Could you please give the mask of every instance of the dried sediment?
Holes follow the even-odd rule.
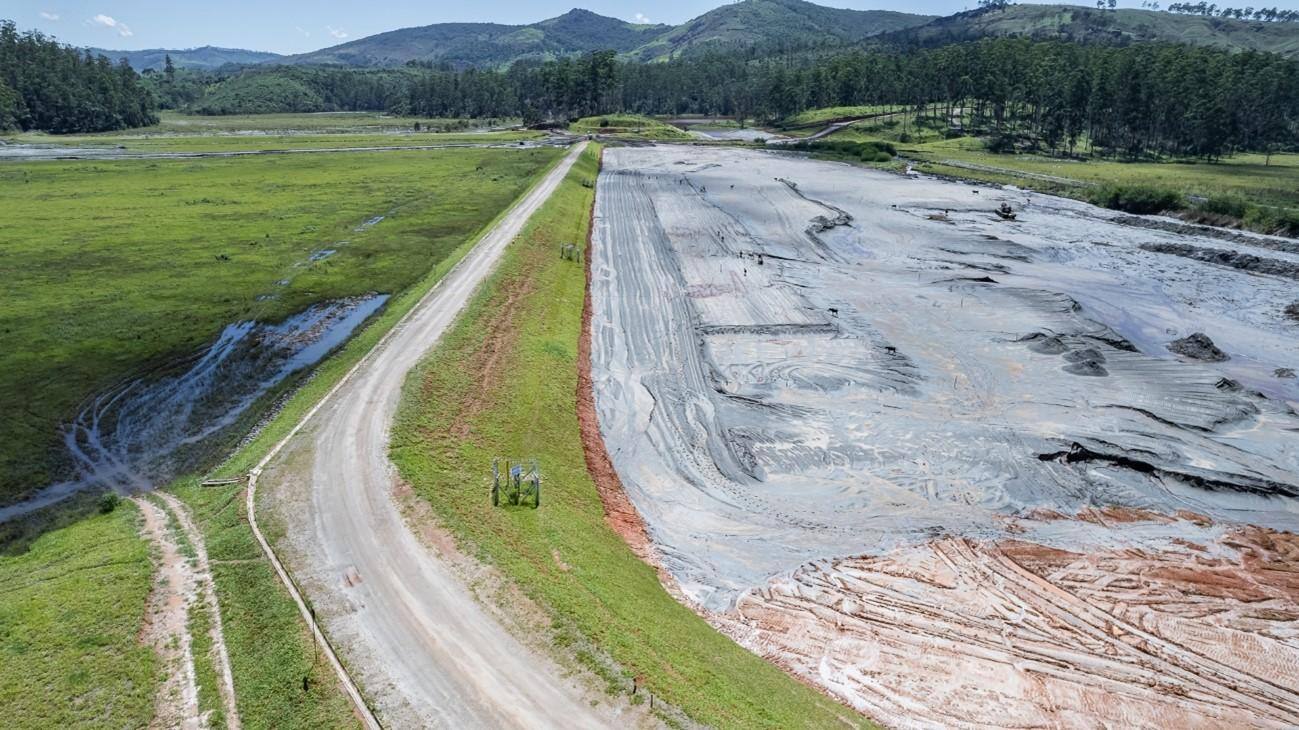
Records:
[[[689,600],[718,622],[761,629],[752,601],[772,584],[807,571],[840,588],[851,582],[835,565],[844,560],[888,560],[866,572],[873,587],[916,559],[943,562],[934,545],[1009,552],[1009,540],[1079,555],[1155,554],[1166,571],[1195,566],[1193,543],[1228,569],[1242,564],[1242,553],[1219,539],[1233,526],[1252,524],[1293,531],[1299,388],[1275,373],[1299,360],[1292,329],[1276,315],[1293,299],[1293,281],[1273,273],[1220,268],[1194,256],[1167,256],[1146,246],[1168,243],[1221,252],[1215,241],[1114,224],[1110,214],[1084,204],[1016,191],[982,191],[980,207],[1007,202],[1032,213],[1011,229],[969,206],[969,186],[924,179],[907,180],[850,166],[750,151],[659,148],[609,149],[599,182],[591,272],[591,370],[598,421],[609,456],[665,567]],[[1006,697],[1017,717],[1032,725],[1123,721],[1090,706],[1106,691],[1147,699],[1159,675],[1137,661],[1108,675],[1087,659],[1059,686],[961,636],[931,662],[920,652],[943,633],[899,645],[887,661],[871,663],[889,638],[862,639],[828,675],[817,661],[858,598],[845,603],[790,605],[793,625],[776,622],[749,646],[841,697],[898,695],[904,704],[860,706],[890,723],[940,724],[968,713],[971,725],[990,724],[998,701],[969,692],[942,694],[964,672],[1055,689]],[[1235,695],[1215,704],[1195,696],[1158,717],[1191,725],[1277,722],[1277,715]],[[925,590],[891,608],[900,626],[919,625],[944,612],[961,611],[964,593]],[[1170,340],[1211,331],[1231,361],[1179,359],[1166,348]],[[1204,519],[1022,519],[1027,515],[1198,514]],[[979,627],[994,636],[1016,631],[1013,600]],[[947,575],[959,584],[982,582],[991,553]],[[1244,661],[1270,668],[1272,643],[1236,645]],[[1035,629],[1065,648],[1082,641],[1043,618]],[[827,210],[840,210],[853,222],[808,235]],[[1250,631],[1243,612],[1225,612],[1230,631]],[[795,580],[799,600],[813,601],[812,585]],[[1297,628],[1287,614],[1274,626],[1278,636]],[[949,210],[946,222],[926,219],[932,210]],[[1192,615],[1187,636],[1205,630]]]

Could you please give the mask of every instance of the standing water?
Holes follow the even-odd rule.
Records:
[[[276,325],[247,320],[228,325],[210,346],[162,375],[137,377],[91,399],[64,432],[64,442],[77,471],[77,478],[48,487],[29,500],[0,509],[0,523],[32,512],[89,489],[139,492],[163,484],[188,469],[197,468],[207,451],[203,447],[215,436],[227,434],[254,403],[291,375],[314,365],[349,338],[356,328],[385,304],[389,295],[368,296],[316,304]]]

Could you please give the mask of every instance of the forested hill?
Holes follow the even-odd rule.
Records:
[[[88,49],[92,54],[105,56],[114,62],[124,58],[138,73],[151,69],[157,71],[164,70],[166,57],[170,56],[176,69],[213,70],[229,64],[242,65],[250,65],[273,61],[283,57],[275,53],[216,47],[210,46],[190,49],[151,49],[131,51],[120,51],[95,48]]]
[[[1250,50],[1273,52],[1299,59],[1299,24],[1292,22],[1262,22],[1222,17],[1217,6],[1205,6],[1206,13],[1195,15],[1149,10],[1104,10],[1076,5],[1009,5],[1001,0],[986,2],[987,7],[942,18],[894,11],[864,11],[826,7],[802,0],[743,0],[721,6],[679,26],[633,24],[580,9],[530,25],[504,25],[489,23],[447,23],[390,31],[314,52],[288,57],[283,62],[298,65],[340,65],[362,67],[395,67],[412,61],[457,67],[503,68],[518,60],[546,60],[610,49],[626,60],[649,62],[745,48],[758,53],[816,50],[870,43],[933,46],[992,37],[1020,37],[1117,45],[1144,42],[1184,43],[1235,51]]]
[[[598,50],[629,51],[648,42],[670,28],[662,25],[636,25],[583,10],[575,9],[561,16],[529,25],[518,26],[489,23],[447,23],[390,31],[314,52],[285,58],[284,63],[299,65],[333,64],[364,67],[397,66],[410,62],[443,63],[458,67],[507,65],[518,60],[544,60]]]
[[[629,54],[633,59],[645,61],[692,55],[728,48],[746,46],[800,48],[829,45],[848,45],[882,34],[923,25],[933,20],[933,16],[879,10],[865,11],[825,7],[801,0],[747,0],[743,2],[726,4],[666,32],[656,39]]]
[[[0,20],[0,129],[40,130],[58,133],[95,132],[157,124],[154,98],[140,83],[139,75],[127,64],[112,64],[107,57],[90,55],[35,32],[19,34],[13,22]]]
[[[1252,50],[1277,53],[1292,58],[1299,58],[1299,23],[1250,21],[1218,16],[1131,9],[1106,10],[1072,5],[1021,4],[985,8],[936,19],[925,25],[884,36],[881,41],[932,46],[991,37],[1021,37],[1043,40],[1053,39],[1112,45],[1125,45],[1137,42],[1172,42],[1236,51]]]
[[[888,11],[863,11],[829,8],[800,0],[746,0],[724,5],[682,25],[639,25],[577,9],[555,18],[528,25],[517,26],[486,23],[447,23],[390,31],[318,51],[287,58],[284,62],[299,65],[398,66],[412,61],[449,64],[456,67],[500,67],[521,60],[545,60],[599,50],[612,50],[629,59],[651,61],[731,47],[756,45],[801,48],[820,45],[854,43],[879,34],[925,24],[933,17]]]

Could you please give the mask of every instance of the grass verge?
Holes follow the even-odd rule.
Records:
[[[825,727],[868,724],[863,719],[723,637],[665,591],[653,569],[638,559],[605,522],[603,506],[587,470],[576,411],[577,359],[585,285],[583,265],[559,258],[560,243],[585,241],[598,163],[592,148],[507,252],[499,267],[430,356],[410,375],[392,437],[392,456],[402,475],[458,539],[463,550],[500,570],[553,619],[553,639],[560,645],[591,645],[614,660],[617,671],[600,670],[614,692],[631,678],[696,721],[719,727]],[[492,508],[485,476],[492,456],[538,456],[544,473],[542,508]]]
[[[3,725],[8,728],[99,727],[144,727],[151,721],[159,668],[153,649],[138,640],[154,573],[148,546],[137,534],[138,509],[125,500],[112,511],[44,532],[17,554],[0,554],[0,707],[4,708]]]

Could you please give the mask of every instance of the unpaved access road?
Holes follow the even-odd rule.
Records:
[[[287,526],[287,560],[340,653],[385,725],[392,727],[605,727],[609,721],[588,705],[575,682],[564,678],[552,662],[528,649],[482,607],[454,571],[438,558],[406,525],[392,494],[397,479],[388,455],[389,431],[406,375],[442,335],[524,225],[556,189],[586,145],[580,144],[503,218],[453,271],[438,284],[327,400],[283,455],[269,466],[260,483],[267,493],[304,488],[300,509],[279,510]]]

